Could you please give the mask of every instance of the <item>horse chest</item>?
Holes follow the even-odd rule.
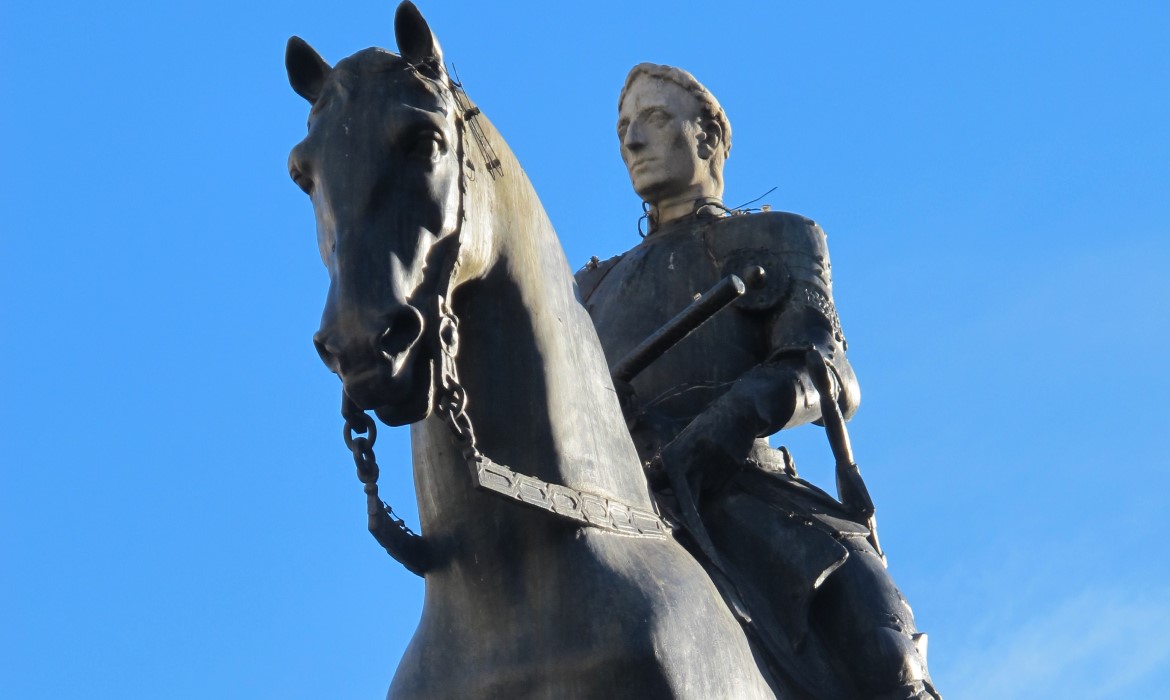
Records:
[[[506,577],[481,579],[465,568],[428,580],[427,601],[418,631],[397,673],[389,696],[393,698],[483,698],[585,700],[602,697],[675,698],[771,698],[755,671],[735,624],[725,613],[708,581],[694,576],[697,565],[674,543],[638,540],[588,530],[564,539],[550,538],[545,548],[525,543],[531,558],[522,569],[509,571]],[[709,634],[735,635],[736,643],[712,649],[706,648]],[[728,675],[729,668],[744,668],[744,673]]]

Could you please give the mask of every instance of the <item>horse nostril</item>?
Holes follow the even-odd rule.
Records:
[[[338,371],[337,364],[337,353],[325,342],[322,332],[314,333],[313,342],[315,347],[322,361],[329,369],[335,373]]]
[[[422,334],[423,322],[420,313],[412,307],[407,306],[399,309],[390,316],[389,325],[379,338],[378,343],[379,350],[393,362],[396,358],[404,353],[414,345]]]

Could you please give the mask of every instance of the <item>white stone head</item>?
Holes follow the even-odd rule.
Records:
[[[690,214],[703,201],[719,202],[723,192],[723,167],[731,146],[731,128],[723,109],[713,95],[688,72],[674,67],[643,63],[634,67],[629,73],[619,99],[619,118],[617,126],[622,155],[636,193],[652,206],[652,218],[659,223]]]

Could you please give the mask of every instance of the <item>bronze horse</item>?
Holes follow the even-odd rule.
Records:
[[[422,619],[390,685],[388,697],[403,698],[773,698],[777,694],[760,672],[744,632],[701,567],[667,532],[657,516],[592,324],[577,298],[573,279],[555,233],[527,177],[498,133],[445,72],[438,43],[414,5],[404,1],[395,15],[395,33],[401,56],[372,47],[330,66],[301,39],[291,38],[286,59],[291,85],[312,104],[307,137],[290,153],[290,174],[313,200],[320,252],[331,279],[316,345],[325,363],[341,377],[347,401],[393,425],[410,424],[422,536],[398,553],[427,580]]]

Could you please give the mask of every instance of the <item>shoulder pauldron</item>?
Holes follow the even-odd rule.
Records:
[[[744,275],[751,266],[761,266],[766,272],[764,288],[749,291],[736,305],[746,311],[768,311],[790,301],[800,304],[808,303],[806,291],[823,301],[831,309],[831,277],[824,234],[814,222],[799,215],[777,212],[723,218],[704,232],[709,248],[721,267],[722,274]],[[798,293],[801,299],[791,298]],[[819,300],[815,306],[824,306]]]
[[[588,302],[593,293],[613,267],[623,258],[624,254],[601,261],[595,256],[573,275],[578,288],[579,298],[582,303]]]

